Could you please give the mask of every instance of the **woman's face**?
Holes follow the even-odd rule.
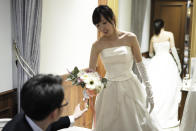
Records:
[[[97,24],[96,25],[96,26],[98,30],[99,31],[105,36],[109,36],[113,34],[114,32],[114,24],[112,24],[108,21],[101,15],[101,21]]]

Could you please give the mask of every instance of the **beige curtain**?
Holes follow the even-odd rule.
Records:
[[[107,4],[113,11],[116,18],[116,23],[118,26],[118,0],[108,0],[107,3]]]

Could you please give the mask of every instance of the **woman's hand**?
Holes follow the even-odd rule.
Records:
[[[93,97],[97,95],[97,91],[95,90],[86,89],[86,92],[89,97]]]

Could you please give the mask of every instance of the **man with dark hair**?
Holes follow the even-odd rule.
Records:
[[[63,101],[64,99],[64,91],[62,85],[62,80],[60,76],[56,76],[49,74],[50,75],[45,75],[39,74],[28,80],[23,86],[23,87],[21,91],[21,105],[24,112],[25,113],[20,113],[15,116],[11,121],[7,123],[3,129],[3,131],[54,131],[69,127],[73,122],[74,124],[75,119],[79,118],[87,109],[83,109],[81,112],[79,104],[75,109],[74,114],[71,116],[60,117],[61,114],[63,109],[61,109],[69,103],[67,101],[64,105]]]

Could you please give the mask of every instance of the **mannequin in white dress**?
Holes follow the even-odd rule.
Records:
[[[154,21],[154,30],[155,34],[151,37],[149,56],[153,57],[152,58],[149,63],[147,69],[149,76],[150,83],[152,84],[153,89],[155,106],[153,111],[156,115],[159,122],[159,123],[163,129],[174,127],[179,125],[178,116],[178,106],[180,102],[181,98],[181,92],[180,90],[182,86],[181,77],[180,79],[181,65],[180,60],[177,53],[174,42],[174,38],[173,33],[164,30],[164,24],[163,20],[159,19],[158,19]]]
[[[95,70],[96,70],[96,65],[99,53],[106,70],[106,74],[105,76],[108,80],[106,87],[103,91],[100,92],[96,99],[95,107],[96,111],[95,131],[131,131],[156,131],[158,130],[151,118],[147,109],[146,106],[150,106],[150,113],[154,106],[153,98],[151,88],[146,71],[143,63],[137,38],[133,33],[127,32],[121,32],[116,29],[116,24],[114,15],[110,7],[104,5],[96,7],[93,13],[92,20],[93,18],[93,23],[101,33],[103,36],[92,45],[90,59],[89,68]],[[139,70],[143,81],[147,89],[142,88],[141,84],[135,74],[133,73],[132,68],[133,63],[134,59],[136,62]]]

